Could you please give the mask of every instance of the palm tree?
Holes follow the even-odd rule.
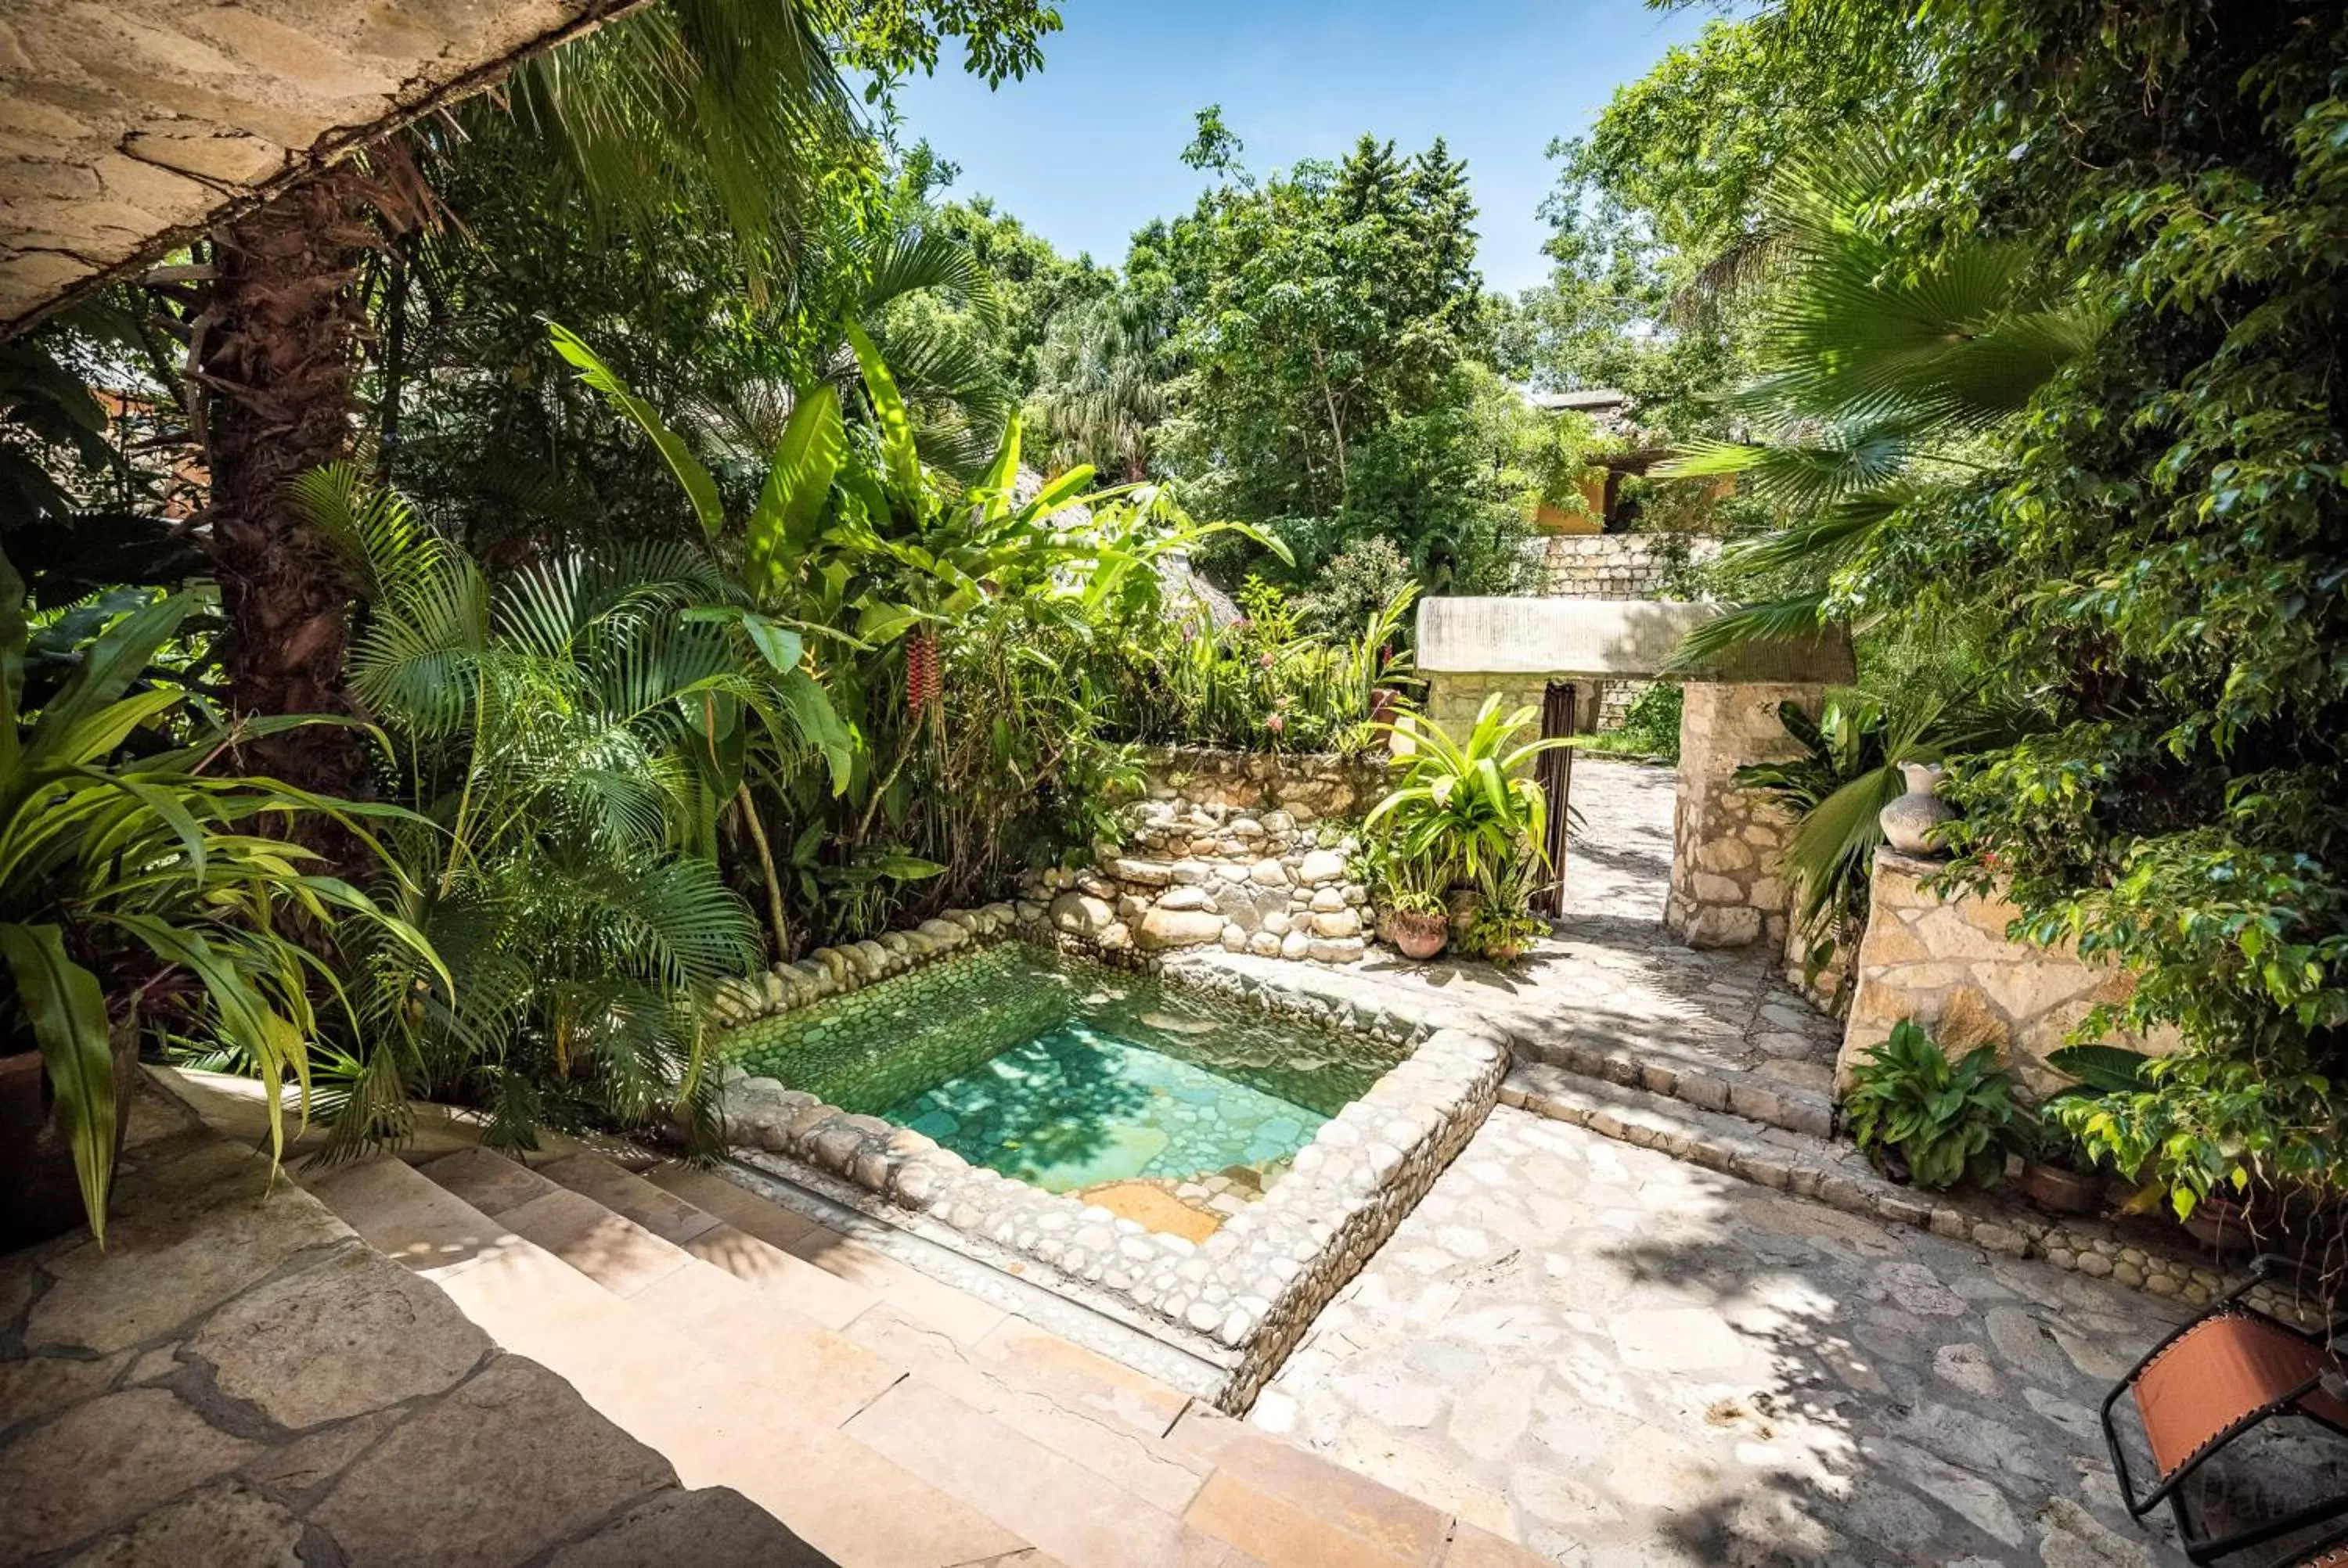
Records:
[[[1087,462],[1132,484],[1146,480],[1156,433],[1167,409],[1166,383],[1156,360],[1164,334],[1143,304],[1128,292],[1122,291],[1057,316],[1049,327],[1040,359],[1042,383],[1032,398],[1032,414],[1056,467]]]
[[[1758,378],[1729,401],[1728,410],[1767,433],[1759,442],[1699,443],[1657,471],[1659,477],[1736,476],[1745,490],[1792,520],[1725,553],[1723,565],[1749,575],[1781,574],[1809,585],[1781,599],[1746,606],[1712,621],[1685,639],[1678,658],[1694,664],[1743,641],[1812,636],[1833,617],[1828,580],[1901,522],[1980,475],[1973,444],[2017,415],[2043,384],[2091,343],[2096,318],[2021,244],[1968,237],[1919,261],[1887,237],[1881,205],[1900,189],[1900,166],[1887,144],[1869,140],[1784,171],[1771,194],[1767,220],[1776,285],[1760,310]]]
[[[494,585],[472,559],[424,528],[396,495],[368,490],[347,464],[302,476],[292,501],[368,606],[368,623],[350,651],[353,694],[404,752],[419,821],[393,825],[394,857],[413,880],[396,911],[447,954],[453,985],[437,985],[388,948],[370,967],[376,1007],[365,1055],[343,1084],[329,1151],[345,1154],[395,1141],[406,1131],[407,1094],[419,1087],[489,1105],[493,1143],[530,1148],[538,1125],[643,1121],[669,1111],[705,1132],[714,1091],[695,991],[760,961],[756,922],[714,861],[716,815],[730,802],[749,748],[804,755],[821,694],[788,657],[776,672],[737,617],[714,613],[730,581],[693,546],[668,543],[542,560]]]
[[[351,586],[288,492],[294,477],[344,456],[352,446],[356,347],[366,325],[355,282],[369,251],[433,219],[432,200],[404,142],[395,137],[217,231],[190,335],[211,490],[211,544],[231,630],[221,651],[237,712],[341,712]],[[665,0],[520,66],[499,103],[475,99],[472,116],[503,112],[543,138],[595,215],[643,215],[666,199],[685,171],[708,183],[737,236],[754,283],[792,253],[792,225],[859,127],[818,25],[829,14],[801,0]],[[319,726],[272,735],[257,760],[289,781],[330,793],[364,794],[369,782],[366,755],[347,730]]]

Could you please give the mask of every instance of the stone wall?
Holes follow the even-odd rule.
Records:
[[[1687,539],[1685,557],[1675,559],[1674,541],[1652,534],[1555,536],[1533,543],[1526,551],[1534,574],[1530,591],[1545,597],[1630,600],[1652,600],[1685,597],[1683,574],[1686,567],[1708,561],[1719,553],[1719,541],[1707,538]]]
[[[1694,948],[1735,947],[1764,940],[1782,953],[1787,940],[1792,897],[1779,860],[1794,824],[1773,804],[1736,786],[1733,774],[1742,764],[1800,755],[1800,746],[1785,730],[1776,710],[1789,700],[1816,714],[1822,701],[1823,686],[1808,682],[1691,682],[1685,688],[1674,824],[1674,845],[1664,925]]]
[[[1140,802],[1128,808],[1128,844],[1117,849],[1103,845],[1093,866],[1077,871],[1054,868],[1034,874],[1021,889],[1020,915],[1046,917],[1058,940],[1077,950],[1106,957],[1158,953],[1209,944],[1272,958],[1351,964],[1364,958],[1367,887],[1349,878],[1354,838],[1326,823],[1315,827],[1286,809],[1261,810],[1178,796]]]
[[[1496,692],[1501,696],[1504,712],[1529,704],[1539,710],[1544,702],[1547,686],[1552,679],[1575,684],[1578,689],[1578,721],[1581,731],[1611,732],[1621,728],[1633,702],[1653,683],[1649,681],[1575,676],[1436,672],[1423,676],[1428,689],[1424,707],[1428,716],[1454,735],[1462,735],[1472,726],[1484,698]]]
[[[1280,810],[1307,826],[1323,817],[1359,816],[1375,802],[1386,787],[1387,764],[1384,751],[1357,754],[1314,753],[1246,753],[1193,747],[1145,750],[1142,759],[1149,800],[1200,804],[1251,812]]]
[[[2016,909],[2001,896],[1962,895],[1943,899],[1923,884],[1941,866],[1885,848],[1878,851],[1872,874],[1869,919],[1857,959],[1857,979],[1838,1069],[1838,1085],[1847,1086],[1850,1069],[1901,1020],[1913,1018],[1953,1057],[1982,1044],[1993,1045],[2031,1098],[2041,1098],[2072,1081],[2046,1064],[2071,1030],[2098,1003],[2125,1001],[2133,991],[2133,979],[2121,969],[2080,959],[2069,948],[2044,949],[2013,940],[2005,935]],[[2113,1042],[2160,1054],[2175,1047],[2174,1038],[2146,1040],[2120,1035]]]

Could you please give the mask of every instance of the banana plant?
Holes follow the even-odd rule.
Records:
[[[132,610],[88,642],[72,676],[28,717],[22,673],[27,632],[22,580],[0,556],[0,948],[10,971],[6,1002],[37,1047],[66,1132],[91,1231],[103,1242],[122,1086],[114,1081],[114,1044],[168,1009],[186,1014],[177,1031],[208,1039],[253,1064],[264,1085],[273,1156],[282,1157],[285,1140],[284,1087],[293,1081],[306,1122],[321,997],[357,1022],[337,968],[316,948],[355,922],[447,980],[438,957],[419,933],[352,885],[323,872],[317,853],[267,830],[302,815],[331,822],[390,867],[366,820],[407,816],[396,808],[325,799],[272,780],[212,771],[248,740],[324,720],[293,716],[241,721],[222,731],[203,722],[187,692],[160,684],[132,691],[195,607],[184,592]],[[134,758],[125,749],[176,732],[195,743]]]

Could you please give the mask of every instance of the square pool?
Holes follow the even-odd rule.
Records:
[[[1268,1012],[1220,994],[1159,981],[1013,942],[964,952],[852,993],[755,1022],[728,1037],[721,1049],[748,1071],[924,1133],[967,1160],[1053,1193],[1073,1193],[1129,1213],[1138,1195],[1161,1222],[1169,1199],[1200,1218],[1174,1227],[1200,1234],[1271,1188],[1323,1124],[1409,1053],[1406,1046]]]

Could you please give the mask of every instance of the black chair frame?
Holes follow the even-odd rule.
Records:
[[[2132,1517],[2140,1522],[2165,1501],[2170,1504],[2188,1558],[2197,1565],[2278,1539],[2311,1525],[2348,1514],[2348,1492],[2298,1508],[2274,1520],[2222,1536],[2199,1540],[2182,1492],[2183,1484],[2209,1459],[2247,1432],[2280,1414],[2295,1413],[2348,1439],[2348,1426],[2296,1408],[2299,1401],[2319,1389],[2348,1401],[2348,1380],[2335,1371],[2320,1372],[2281,1397],[2240,1417],[2202,1445],[2187,1461],[2139,1499],[2114,1420],[2114,1409],[2147,1368],[2183,1336],[2213,1318],[2229,1314],[2248,1316],[2327,1349],[2348,1329],[2348,1315],[2334,1314],[2319,1332],[2302,1330],[2247,1306],[2242,1299],[2255,1287],[2282,1274],[2303,1279],[2299,1264],[2287,1257],[2269,1254],[2255,1259],[2245,1277],[2228,1293],[2155,1345],[2106,1396],[2100,1409],[2103,1430],[2124,1502]]]

